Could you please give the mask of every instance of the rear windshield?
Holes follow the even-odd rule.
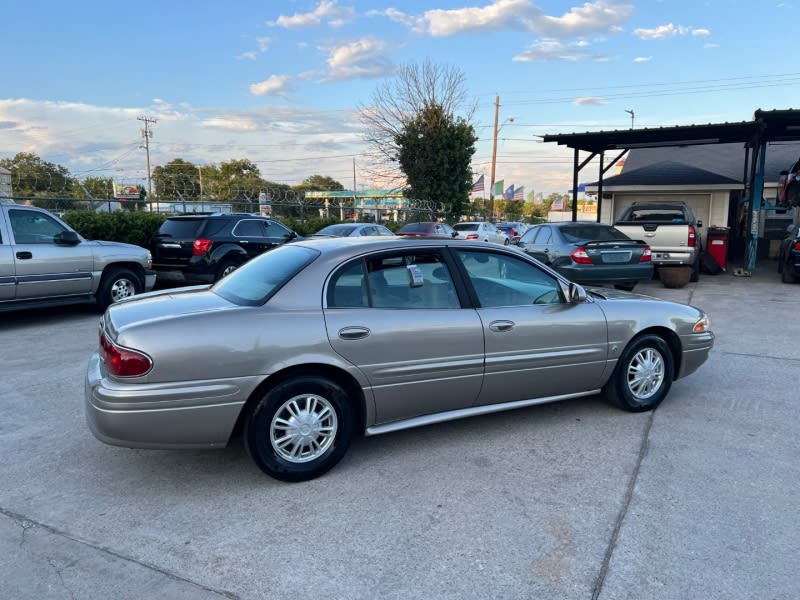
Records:
[[[220,296],[235,304],[247,306],[257,306],[263,304],[294,276],[319,256],[319,251],[295,245],[284,245],[263,254],[245,264],[217,282],[211,289]]]
[[[206,219],[167,219],[159,228],[159,235],[176,239],[192,239],[196,238]]]
[[[562,227],[560,230],[563,236],[568,242],[588,241],[603,241],[630,240],[630,238],[615,228],[610,226],[594,225],[571,225]]]
[[[680,209],[676,209],[652,207],[647,208],[646,207],[632,209],[625,221],[644,221],[657,222],[686,223],[684,212]]]
[[[478,223],[461,223],[454,225],[454,229],[461,231],[474,231],[478,229]]]
[[[428,231],[428,225],[420,223],[412,223],[403,226],[397,233],[424,233]]]
[[[352,232],[355,227],[353,225],[343,224],[334,225],[328,226],[324,228],[317,232],[318,235],[341,236],[348,236]]]

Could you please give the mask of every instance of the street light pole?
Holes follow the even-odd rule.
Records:
[[[631,109],[625,109],[625,112],[629,114],[630,114],[631,120],[631,129],[635,128],[634,127],[634,118],[635,114],[633,110]]]
[[[499,100],[499,95],[496,95],[493,140],[493,144],[491,166],[491,176],[489,202],[489,214],[490,220],[494,220],[494,191],[496,171],[496,161],[498,134],[505,124],[514,121],[514,117],[510,117],[503,121],[503,123],[498,126],[499,116],[499,109],[500,105]]]

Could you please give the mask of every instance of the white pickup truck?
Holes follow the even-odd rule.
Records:
[[[654,267],[676,265],[692,265],[691,281],[696,282],[699,277],[700,258],[702,251],[702,239],[698,229],[702,227],[702,222],[696,219],[688,205],[683,202],[656,202],[650,203],[643,202],[632,204],[624,210],[614,226],[632,239],[645,241],[651,247],[652,261]]]
[[[23,308],[55,305],[95,300],[101,308],[124,298],[152,289],[157,275],[152,269],[152,259],[149,250],[138,246],[114,242],[86,240],[57,217],[45,210],[31,206],[0,202],[0,311]]]

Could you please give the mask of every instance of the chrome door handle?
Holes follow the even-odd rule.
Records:
[[[370,334],[370,330],[366,327],[354,326],[349,326],[343,328],[339,330],[338,334],[341,339],[348,340],[352,340],[361,339],[366,337]]]
[[[504,332],[512,330],[514,326],[514,322],[510,321],[502,320],[494,321],[489,324],[490,330],[498,332]]]

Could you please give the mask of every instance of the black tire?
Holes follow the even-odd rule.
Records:
[[[227,260],[221,263],[218,268],[216,274],[215,281],[218,281],[232,272],[237,269],[239,265],[233,261]]]
[[[787,258],[787,260],[782,263],[781,276],[782,282],[788,284],[795,283],[797,279],[794,273],[793,269],[794,267],[792,263],[791,259]]]
[[[326,378],[308,375],[296,377],[280,383],[272,389],[254,406],[245,423],[243,434],[245,445],[252,459],[263,472],[277,479],[290,482],[306,481],[321,476],[338,463],[347,451],[354,433],[354,416],[347,393],[336,383]]]
[[[690,278],[690,282],[699,282],[700,266],[700,262],[699,255],[692,266],[692,270]]]
[[[507,238],[505,238],[504,243],[505,246],[508,246],[510,244],[510,240]]]
[[[674,377],[674,366],[673,357],[667,343],[658,335],[648,334],[634,339],[625,349],[610,379],[603,388],[602,392],[607,401],[624,410],[631,412],[642,412],[656,408],[668,394]]]
[[[109,306],[114,303],[125,298],[141,293],[143,289],[142,283],[138,275],[129,269],[118,267],[116,268],[111,268],[104,273],[96,296],[97,304],[104,310]]]

